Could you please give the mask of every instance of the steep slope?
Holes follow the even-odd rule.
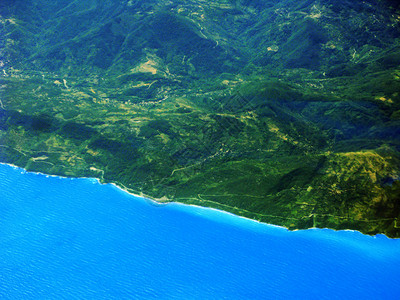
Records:
[[[400,87],[399,8],[391,1],[284,0],[280,1],[243,0],[231,1],[141,1],[5,0],[0,3],[0,94],[0,161],[13,163],[31,170],[70,176],[93,176],[162,201],[177,201],[221,208],[241,215],[291,228],[325,227],[358,229],[366,233],[382,233],[399,238],[400,194]]]

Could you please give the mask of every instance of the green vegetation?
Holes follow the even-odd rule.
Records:
[[[285,226],[291,229],[321,227],[356,229],[369,234],[384,233],[391,237],[400,237],[400,10],[390,1],[243,1],[136,1],[53,1],[41,0],[19,1],[3,0],[0,6],[0,161],[16,164],[29,170],[68,176],[87,176],[100,178],[104,182],[114,182],[132,192],[163,201],[174,201],[218,208],[261,221]]]

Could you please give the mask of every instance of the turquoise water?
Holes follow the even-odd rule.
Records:
[[[372,237],[349,231],[309,230],[290,232],[282,228],[259,223],[215,210],[177,204],[157,205],[147,200],[130,195],[111,185],[102,185],[93,179],[70,179],[31,173],[6,165],[0,165],[0,299],[241,299],[400,299],[400,240],[389,239],[381,235]]]

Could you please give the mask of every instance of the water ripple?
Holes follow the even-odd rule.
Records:
[[[285,229],[255,222],[215,210],[174,204],[155,206],[148,201],[125,193],[111,185],[102,185],[92,179],[70,179],[31,173],[5,165],[0,166],[0,298],[11,299],[264,299],[334,298],[347,299],[396,299],[400,292],[400,240],[392,240],[382,236],[370,237],[351,231],[313,230],[289,232]]]

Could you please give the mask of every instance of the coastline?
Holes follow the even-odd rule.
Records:
[[[0,162],[0,165],[6,165],[16,169],[22,170],[23,172],[41,175],[48,177],[53,177],[65,179],[86,179],[95,181],[101,185],[110,185],[119,190],[137,198],[140,198],[154,205],[161,206],[171,204],[188,207],[193,207],[206,210],[210,210],[216,212],[226,214],[230,216],[253,222],[257,224],[264,225],[279,229],[283,229],[289,232],[303,231],[308,230],[331,230],[335,232],[347,231],[350,232],[356,232],[365,236],[376,237],[381,235],[393,240],[398,240],[399,238],[390,237],[384,233],[368,234],[358,230],[352,229],[338,229],[326,227],[291,228],[281,225],[265,222],[228,211],[214,207],[183,202],[170,199],[159,199],[143,194],[138,194],[123,185],[116,182],[107,182],[102,179],[94,177],[80,177],[66,176],[43,173],[44,172],[29,171],[19,166],[10,163]]]
[[[2,165],[0,169],[1,189],[4,195],[2,220],[4,224],[1,249],[4,280],[0,288],[1,298],[40,298],[49,294],[52,298],[128,298],[135,297],[148,299],[173,298],[186,299],[188,294],[200,299],[219,298],[257,298],[268,295],[284,299],[319,296],[308,292],[316,286],[320,287],[320,295],[328,294],[343,297],[365,298],[373,294],[377,298],[388,290],[395,296],[399,288],[400,240],[392,240],[382,236],[376,238],[359,233],[318,229],[291,232],[284,228],[261,223],[218,210],[176,203],[159,207],[151,205],[147,199],[133,196],[113,184],[98,184],[98,180],[90,178],[50,176],[24,170],[15,166]],[[288,285],[291,292],[287,294]]]

